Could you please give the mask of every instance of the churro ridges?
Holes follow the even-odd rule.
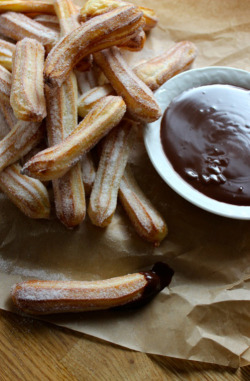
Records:
[[[21,13],[9,12],[0,15],[0,33],[7,37],[11,38],[17,41],[21,40],[26,37],[35,39],[45,46],[48,52],[52,47],[57,41],[59,37],[58,33],[51,29],[46,27],[32,19]]]
[[[195,45],[191,42],[187,41],[183,41],[176,44],[170,49],[165,53],[152,59],[142,63],[135,67],[133,70],[137,76],[153,90],[153,91],[160,87],[166,81],[182,71],[186,70],[193,62],[197,55],[197,49]]]
[[[10,102],[16,117],[21,120],[39,122],[46,117],[46,106],[44,93],[43,76],[44,59],[45,51],[43,46],[37,41],[33,39],[25,38],[16,44],[16,49],[13,61],[12,84]]]
[[[5,0],[0,2],[0,13],[2,12],[6,12],[11,11],[15,12],[30,13],[28,12],[35,13],[42,13],[55,14],[53,4],[49,1],[44,1],[26,0],[22,1],[22,0],[15,1],[9,0],[11,1],[5,1]]]
[[[141,31],[127,41],[120,45],[118,46],[120,47],[127,50],[134,51],[139,51],[143,49],[146,39],[146,35],[144,31],[142,29]]]
[[[54,6],[56,14],[60,23],[61,35],[62,36],[71,32],[80,26],[80,24],[77,20],[78,16],[78,12],[76,7],[74,3],[70,0],[54,0]]]
[[[38,15],[34,17],[34,20],[39,23],[46,27],[54,30],[57,32],[59,32],[60,28],[58,18],[56,15],[50,15],[42,14],[38,14]]]
[[[11,43],[4,40],[0,39],[0,64],[10,71],[12,70],[12,58],[13,54],[15,51],[15,45]]]
[[[84,186],[86,196],[90,195],[94,182],[96,174],[96,172],[93,160],[90,152],[89,152],[81,158],[82,174],[82,178]]]
[[[37,219],[42,218],[49,218],[50,212],[50,203],[48,193],[45,187],[39,180],[33,179],[20,173],[21,167],[19,164],[12,164],[0,173],[0,188],[17,207],[28,217]]]
[[[109,95],[114,94],[114,90],[112,86],[109,84],[107,84],[102,86],[96,87],[93,88],[81,95],[78,99],[78,114],[82,117],[84,118],[87,114],[102,97]]]
[[[71,134],[71,135],[60,144],[58,144],[43,151],[36,155],[23,166],[23,173],[42,180],[49,180],[61,177],[72,166],[100,140],[105,135],[114,127],[118,124],[124,115],[127,107],[121,97],[117,96],[107,96],[100,100],[90,113],[85,118]]]
[[[108,47],[122,43],[131,35],[132,36],[143,25],[142,16],[142,12],[138,11],[137,7],[131,6],[125,6],[94,18],[83,24],[59,41],[52,51],[51,51],[46,60],[44,74],[45,72],[45,80],[48,85],[53,87],[62,84],[70,71],[74,68],[81,59],[96,51],[104,49]]]
[[[10,129],[14,128],[15,124],[17,123],[17,119],[14,114],[12,108],[8,102],[1,102],[0,100],[0,110],[6,122]]]
[[[134,118],[144,122],[152,122],[158,119],[161,114],[160,108],[151,90],[136,76],[123,58],[118,48],[117,47],[113,47],[94,54],[95,62],[99,65],[117,93],[123,97],[129,112]]]
[[[0,141],[0,172],[9,165],[14,163],[22,157],[27,153],[40,142],[43,137],[44,132],[42,127],[41,123],[33,122],[18,121],[11,131],[7,134],[5,138]]]
[[[9,101],[11,89],[12,78],[11,74],[6,68],[1,65],[0,66],[0,101],[3,102],[7,102],[9,105]]]
[[[135,229],[140,236],[148,241],[154,243],[157,247],[168,233],[167,226],[163,218],[144,194],[137,184],[133,175],[130,168],[127,166],[126,168],[120,184],[119,194],[119,198],[129,218]]]
[[[148,31],[155,27],[157,27],[156,26],[158,22],[158,18],[156,15],[154,10],[150,8],[140,7],[138,8],[143,12],[143,16],[145,23],[144,27],[144,31]]]
[[[90,197],[90,201],[88,211],[89,216],[93,224],[102,227],[107,226],[111,221],[117,205],[117,197],[121,179],[126,166],[132,144],[134,140],[134,122],[125,118],[120,124],[108,134],[104,141],[101,155],[92,190]]]

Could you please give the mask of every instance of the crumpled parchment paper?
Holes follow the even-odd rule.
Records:
[[[107,278],[137,271],[160,260],[165,261],[176,271],[169,289],[165,289],[147,306],[135,311],[109,311],[72,315],[55,316],[48,320],[57,324],[107,340],[135,350],[179,358],[213,363],[235,367],[247,365],[250,361],[250,222],[226,219],[203,211],[185,201],[171,190],[160,178],[149,162],[142,140],[136,144],[130,159],[136,178],[144,191],[167,220],[170,233],[159,248],[154,248],[136,235],[120,205],[108,229],[100,229],[91,225],[88,219],[77,229],[68,231],[53,217],[50,221],[34,221],[23,216],[4,195],[0,194],[0,309],[14,310],[9,299],[11,285],[26,278],[41,279],[69,279],[86,280]],[[249,19],[249,2],[245,0],[148,0],[135,2],[141,5],[154,8],[159,16],[159,26],[149,34],[143,53],[135,53],[130,60],[134,63],[148,56],[157,55],[179,40],[190,40],[199,46],[199,55],[193,67],[216,65],[230,66],[250,70]]]

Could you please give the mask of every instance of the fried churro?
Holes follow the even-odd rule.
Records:
[[[1,64],[0,66],[0,101],[3,102],[7,102],[7,104],[9,104],[10,94],[11,90],[12,76],[10,72],[4,67]]]
[[[143,30],[141,31],[124,43],[119,45],[121,48],[132,51],[139,51],[143,49],[146,40],[146,36],[144,31]]]
[[[78,114],[83,118],[87,115],[89,111],[93,108],[96,103],[105,96],[111,95],[114,94],[114,90],[112,86],[108,84],[105,85],[97,87],[95,87],[81,95],[78,99]]]
[[[136,31],[143,25],[142,16],[142,12],[138,11],[137,7],[131,6],[125,6],[108,13],[94,18],[88,21],[60,40],[48,56],[45,65],[45,80],[48,85],[53,87],[62,84],[70,72],[77,64],[82,59],[92,53],[124,42],[130,35],[133,36]]]
[[[157,27],[156,26],[158,22],[158,18],[156,15],[154,10],[150,8],[140,7],[138,8],[143,12],[143,16],[145,21],[144,31],[148,31],[155,27]]]
[[[140,236],[146,240],[155,244],[157,247],[165,237],[168,231],[167,226],[163,218],[144,194],[138,185],[135,179],[129,166],[127,166],[121,181],[119,191],[119,198],[129,218],[135,229]]]
[[[34,17],[34,20],[39,23],[48,28],[52,29],[57,32],[61,31],[60,30],[60,28],[58,19],[59,18],[55,15],[39,14]]]
[[[4,40],[0,39],[0,64],[10,71],[12,71],[12,57],[15,51],[15,45],[11,43]]]
[[[15,115],[20,120],[40,122],[46,117],[46,105],[44,93],[43,73],[45,50],[41,43],[33,39],[25,38],[16,44],[16,50],[13,59],[12,83],[10,101],[12,107]]]
[[[88,152],[81,160],[82,172],[82,176],[85,192],[86,195],[89,196],[92,190],[93,185],[94,183],[96,172],[93,160],[90,152]]]
[[[21,13],[9,12],[0,15],[0,33],[7,37],[11,38],[17,41],[21,40],[26,37],[35,39],[45,46],[48,52],[57,41],[59,37],[58,33],[49,28],[46,27],[32,19]]]
[[[114,127],[118,124],[124,115],[127,107],[121,97],[117,96],[108,96],[101,99],[74,131],[61,143],[42,151],[26,163],[23,168],[23,173],[41,180],[50,180],[60,177],[86,153],[103,137]]]
[[[157,89],[165,82],[177,74],[187,69],[193,62],[197,55],[197,49],[195,45],[191,42],[187,41],[183,41],[176,44],[169,50],[165,53],[160,55],[140,64],[133,69],[134,73],[153,91]]]
[[[8,102],[0,102],[0,110],[6,122],[10,129],[12,129],[15,125],[17,123],[17,119],[14,114],[12,108]]]
[[[158,262],[153,266],[152,270],[145,271],[104,280],[90,281],[54,281],[30,280],[15,284],[12,288],[11,293],[13,302],[16,307],[24,312],[29,314],[40,315],[70,312],[80,312],[94,310],[102,310],[116,307],[123,308],[135,308],[147,303],[163,289],[170,284],[174,272],[169,266],[164,263]]]
[[[123,58],[118,48],[117,47],[113,47],[94,54],[95,61],[103,71],[106,76],[117,93],[117,94],[122,96],[129,112],[134,118],[144,122],[152,122],[156,120],[160,117],[161,113],[160,107],[157,103],[151,90],[136,76]]]
[[[119,125],[108,134],[104,141],[101,155],[92,190],[90,197],[90,201],[88,210],[88,214],[93,224],[102,227],[107,226],[111,221],[116,208],[118,192],[120,184],[127,162],[132,144],[134,140],[134,122],[125,118]]]
[[[7,134],[5,138],[0,141],[0,172],[9,165],[14,163],[26,154],[42,140],[44,132],[41,123],[32,122],[18,121],[11,131]]]
[[[46,219],[49,218],[50,212],[50,205],[49,196],[46,188],[39,180],[33,179],[20,173],[21,167],[19,164],[12,164],[0,173],[0,188],[17,207],[27,216],[31,218],[38,219],[42,218]]]
[[[5,1],[1,1],[0,8],[0,13],[2,12],[6,12],[10,11],[14,12],[29,13],[29,12],[34,13],[44,13],[53,14],[55,13],[53,5],[50,1],[41,1],[27,0],[21,1],[23,0],[14,1],[10,0],[10,1],[3,0]]]

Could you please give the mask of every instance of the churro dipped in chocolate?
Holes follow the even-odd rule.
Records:
[[[136,273],[104,280],[90,281],[47,281],[31,280],[18,283],[12,287],[11,294],[14,305],[20,310],[28,314],[41,315],[70,312],[80,312],[96,310],[103,310],[113,308],[133,308],[138,307],[147,303],[162,290],[170,284],[174,271],[166,264],[159,262],[153,266],[152,270],[140,272]]]
[[[102,151],[91,194],[89,203],[88,214],[93,224],[100,227],[106,227],[111,221],[114,213],[116,209],[118,192],[120,184],[128,159],[131,147],[134,141],[134,122],[128,119],[123,119],[123,121],[114,129],[108,134],[103,143]]]
[[[33,13],[37,13],[54,14],[54,10],[53,5],[50,1],[44,1],[26,0],[22,1],[22,0],[15,1],[9,0],[11,1],[5,0],[0,2],[0,13],[2,12],[6,12],[10,11],[14,12],[29,13],[29,12]]]
[[[85,57],[92,53],[123,42],[130,36],[133,36],[136,31],[143,25],[142,14],[136,6],[125,6],[94,18],[88,21],[60,40],[48,56],[46,61],[44,70],[46,83],[52,87],[62,84],[72,69]]]
[[[189,68],[195,59],[197,55],[197,49],[195,45],[191,42],[187,41],[183,41],[176,44],[169,50],[165,53],[144,62],[140,64],[133,69],[134,73],[153,91],[157,90],[161,85],[174,76],[179,73]]]
[[[45,50],[41,43],[33,39],[25,38],[16,44],[16,49],[13,58],[12,85],[11,90],[10,102],[16,117],[21,120],[39,122],[43,120],[46,116],[46,105],[44,93],[43,77],[43,73]]]
[[[126,111],[126,105],[120,96],[107,96],[99,101],[93,109],[70,135],[61,143],[42,151],[36,155],[23,166],[23,173],[41,180],[49,180],[61,177],[63,175],[86,153],[103,137],[114,127],[120,122]]]
[[[118,48],[117,47],[113,47],[94,54],[95,61],[100,67],[117,93],[123,97],[129,112],[134,118],[144,122],[152,122],[156,120],[160,117],[161,113],[160,107],[157,103],[151,90],[136,76],[123,58]]]
[[[11,43],[4,40],[0,39],[0,64],[10,71],[12,71],[12,57],[15,51],[15,45]]]
[[[51,29],[46,27],[32,19],[21,13],[8,12],[0,15],[0,33],[7,37],[17,41],[21,40],[26,37],[35,39],[41,43],[49,51],[52,47],[57,41],[59,37],[58,33]]]
[[[11,90],[12,76],[10,72],[4,67],[1,64],[0,67],[0,101],[9,104],[10,94]]]
[[[135,229],[140,236],[146,240],[155,244],[157,247],[166,236],[168,231],[167,226],[163,218],[144,194],[137,184],[130,168],[127,166],[121,181],[119,191],[119,198],[129,218]]]
[[[81,162],[82,172],[82,178],[84,186],[84,188],[86,196],[89,196],[92,190],[96,174],[96,172],[93,160],[91,154],[91,152],[89,152],[85,155],[84,155],[80,162]]]
[[[1,191],[5,193],[8,197],[25,215],[31,218],[38,219],[44,218],[45,219],[49,218],[50,212],[50,205],[49,196],[46,188],[39,180],[33,179],[20,173],[21,167],[19,164],[12,164],[0,173],[0,187]]]

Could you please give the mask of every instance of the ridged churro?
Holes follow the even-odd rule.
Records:
[[[5,138],[0,141],[0,172],[10,164],[14,163],[22,157],[27,153],[40,142],[43,137],[44,132],[41,123],[33,122],[18,121],[11,131],[7,134]]]
[[[159,262],[154,265],[152,270],[140,272],[110,279],[93,281],[56,281],[30,280],[15,284],[12,288],[11,292],[14,305],[19,309],[28,314],[40,315],[70,312],[78,312],[108,309],[116,307],[125,308],[133,308],[138,307],[148,302],[163,289],[170,284],[174,272],[168,265]]]
[[[61,177],[72,166],[100,140],[105,135],[114,127],[118,124],[124,115],[127,107],[121,97],[117,96],[107,96],[99,101],[93,109],[70,135],[62,143],[42,151],[26,163],[23,168],[23,173],[41,180],[49,180]]]
[[[89,152],[81,158],[82,174],[82,178],[86,195],[89,196],[92,190],[93,185],[94,183],[96,172],[93,160],[90,152]]]
[[[13,110],[9,103],[7,102],[1,102],[0,100],[0,110],[6,122],[10,129],[12,129],[18,121],[13,112]]]
[[[110,84],[106,84],[106,85],[95,87],[81,95],[78,99],[78,114],[83,118],[87,115],[89,111],[93,108],[96,103],[105,96],[107,96],[115,93],[113,88]]]
[[[187,69],[193,62],[197,55],[197,49],[195,45],[191,42],[187,41],[183,41],[176,44],[170,49],[165,53],[160,55],[140,64],[133,69],[134,72],[150,89],[154,91],[160,87],[163,83],[177,74]]]
[[[140,7],[138,8],[143,12],[143,16],[145,21],[144,31],[148,31],[155,27],[157,27],[156,26],[158,22],[158,18],[156,15],[154,10],[150,8]]]
[[[60,24],[61,36],[64,36],[80,26],[80,24],[77,19],[78,19],[78,12],[76,7],[72,0],[54,0],[54,8]]]
[[[3,102],[7,102],[9,105],[10,94],[11,90],[12,76],[10,72],[4,67],[1,64],[0,67],[0,101]]]
[[[142,16],[142,12],[138,11],[137,7],[131,6],[125,6],[108,13],[94,18],[88,21],[60,40],[48,56],[45,65],[45,80],[47,84],[53,87],[62,84],[68,75],[68,74],[77,64],[82,59],[92,53],[114,45],[120,44],[131,35],[132,36],[143,25]]]
[[[11,43],[4,40],[0,39],[0,64],[10,71],[12,71],[12,58],[13,54],[15,51],[15,45]]]
[[[0,13],[2,12],[6,12],[11,11],[15,12],[30,13],[28,12],[35,13],[44,13],[53,14],[55,13],[53,5],[50,1],[41,1],[27,0],[21,1],[23,0],[14,1],[10,0],[10,1],[3,0],[5,1],[1,1],[0,8]]]
[[[144,194],[137,184],[130,168],[127,166],[121,181],[119,191],[119,198],[130,220],[138,234],[143,238],[148,241],[154,243],[157,247],[165,237],[168,231],[167,226],[163,218]]]
[[[34,39],[25,38],[16,44],[16,50],[13,59],[12,84],[11,91],[10,102],[16,117],[21,120],[40,122],[46,117],[46,105],[44,93],[43,74],[44,61],[45,51],[43,45]]]
[[[121,48],[132,51],[139,51],[143,49],[146,40],[146,36],[144,31],[143,30],[141,31],[124,43],[119,45]]]
[[[52,15],[40,14],[36,16],[35,15],[34,20],[37,22],[48,28],[52,29],[57,32],[61,31],[60,30],[60,28],[58,18],[56,15]]]
[[[50,212],[50,203],[48,193],[46,188],[39,180],[33,179],[20,173],[21,167],[19,164],[12,164],[0,173],[0,188],[17,207],[28,217],[37,219],[44,218],[46,219],[49,218]]]
[[[103,50],[94,54],[95,61],[103,71],[106,76],[117,93],[117,94],[122,96],[129,112],[134,118],[144,122],[152,122],[158,119],[161,114],[160,108],[156,101],[152,92],[133,72],[121,55],[120,50],[116,47],[111,47],[113,48]]]
[[[7,37],[11,38],[17,41],[21,40],[26,37],[35,39],[45,46],[48,52],[57,41],[59,37],[58,33],[49,28],[46,27],[32,19],[21,13],[8,12],[0,15],[0,33]]]
[[[102,227],[107,226],[111,221],[116,208],[118,192],[120,184],[127,162],[132,144],[134,140],[134,122],[125,118],[119,125],[108,134],[104,141],[101,155],[92,190],[90,197],[90,201],[88,210],[88,214],[93,224]]]

